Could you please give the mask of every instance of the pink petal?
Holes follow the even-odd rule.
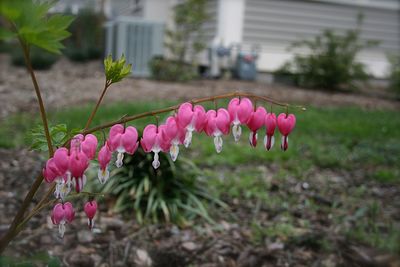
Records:
[[[53,224],[58,224],[64,219],[65,215],[64,208],[63,209],[63,204],[59,203],[53,207],[53,208],[52,212],[51,217]]]
[[[77,151],[76,152],[72,152],[70,157],[69,164],[69,169],[73,178],[78,178],[82,177],[85,171],[89,165],[89,160],[85,153]]]
[[[157,133],[157,126],[153,124],[150,124],[146,126],[143,131],[143,136],[140,142],[145,152],[150,152],[152,148],[156,141]]]
[[[206,124],[206,113],[204,107],[199,105],[196,105],[194,108],[195,126],[196,131],[199,132],[203,131],[204,128]]]
[[[217,114],[215,110],[208,110],[206,114],[207,121],[206,125],[204,129],[206,133],[208,136],[212,136],[217,129],[216,122],[216,114]]]
[[[177,115],[178,120],[181,127],[185,128],[192,120],[193,116],[193,107],[191,103],[186,102],[186,103],[181,104],[178,110]]]
[[[70,223],[74,220],[75,216],[75,212],[71,203],[69,202],[67,202],[63,204],[65,220],[69,223]]]
[[[218,109],[216,120],[216,125],[219,130],[225,135],[229,133],[230,125],[230,117],[229,113],[226,109],[222,108]]]
[[[107,144],[105,144],[100,150],[98,155],[98,159],[100,166],[101,169],[104,170],[105,170],[107,166],[111,160],[112,156],[112,153],[109,148]]]
[[[86,135],[84,140],[81,144],[82,150],[87,156],[90,159],[94,159],[96,153],[98,142],[96,136],[92,135],[94,134],[89,134],[87,135]]]
[[[265,118],[266,134],[269,136],[273,136],[275,131],[277,122],[276,115],[273,113],[268,113]]]
[[[55,164],[60,172],[62,174],[66,172],[68,170],[69,166],[69,154],[68,149],[67,149],[63,147],[62,148],[58,148],[55,152],[53,157],[54,159]]]
[[[130,126],[125,129],[125,133],[121,135],[121,141],[122,145],[125,149],[128,154],[133,154],[136,150],[138,146],[138,133],[135,127]]]

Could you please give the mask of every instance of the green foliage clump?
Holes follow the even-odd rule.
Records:
[[[171,60],[157,58],[150,62],[150,66],[152,77],[159,80],[180,81],[187,81],[198,77],[196,70],[196,55],[207,47],[206,46],[204,40],[202,28],[203,23],[207,20],[206,5],[206,0],[186,0],[176,6],[174,12],[174,28],[166,30],[166,40],[165,45],[168,50]],[[185,60],[189,60],[191,64],[185,63]]]
[[[157,80],[168,81],[173,81],[184,82],[192,80],[198,77],[198,75],[195,67],[189,64],[183,63],[176,61],[166,59],[162,57],[154,57],[149,63],[151,71],[152,78]]]
[[[203,201],[206,200],[211,203],[225,206],[222,202],[208,194],[206,187],[200,184],[198,178],[202,172],[191,162],[182,158],[176,163],[172,162],[167,154],[161,153],[160,158],[161,166],[155,171],[151,165],[152,159],[152,154],[148,154],[139,149],[134,156],[126,156],[123,167],[115,170],[115,174],[110,179],[104,187],[102,192],[107,192],[116,198],[116,202],[114,206],[115,211],[130,214],[134,212],[138,223],[144,223],[149,222],[158,223],[162,221],[175,223],[179,225],[187,225],[197,217],[201,217],[212,223]]]
[[[30,58],[33,69],[38,70],[43,70],[50,69],[52,65],[58,61],[59,57],[59,56],[33,46],[30,50]],[[19,47],[15,47],[17,48],[12,49],[11,56],[11,61],[14,66],[18,66],[25,67],[25,61],[23,53]]]
[[[76,18],[70,26],[69,30],[71,33],[71,37],[66,40],[65,43],[66,48],[65,51],[65,55],[71,60],[79,62],[83,62],[94,59],[98,59],[102,56],[103,46],[103,33],[102,24],[104,20],[104,16],[93,11],[88,9],[84,9],[77,14]]]
[[[345,89],[353,89],[357,88],[356,82],[366,81],[369,76],[365,69],[365,65],[357,61],[356,57],[361,50],[375,46],[379,43],[373,40],[363,41],[360,39],[361,31],[361,18],[356,29],[347,30],[344,34],[340,34],[331,29],[325,29],[321,34],[317,35],[314,39],[301,41],[293,43],[290,49],[299,48],[306,48],[311,53],[305,54],[296,54],[292,60],[285,63],[277,73],[292,73],[296,85],[304,87],[330,89],[330,90]]]
[[[391,64],[389,79],[390,85],[389,84],[390,89],[396,93],[397,97],[399,97],[400,99],[400,56],[392,56],[394,57],[389,57],[389,60]]]

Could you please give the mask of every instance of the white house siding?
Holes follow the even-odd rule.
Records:
[[[341,31],[355,27],[357,23],[357,16],[361,11],[364,16],[362,31],[362,40],[373,39],[381,41],[379,48],[370,49],[360,54],[359,60],[367,64],[369,71],[378,78],[386,75],[388,64],[385,53],[400,53],[400,8],[397,0],[374,1],[370,0],[353,1],[329,0],[314,1],[292,0],[246,0],[243,30],[243,42],[245,48],[258,43],[261,47],[261,52],[257,68],[262,71],[273,71],[280,67],[284,62],[293,55],[285,49],[293,42],[307,38],[311,38],[326,28],[331,28]],[[345,4],[350,2],[359,4]]]
[[[204,40],[204,41],[207,46],[210,45],[217,34],[218,26],[218,11],[219,9],[218,4],[219,6],[218,0],[208,0],[206,4],[206,12],[208,17],[207,22],[203,23],[202,32]],[[203,65],[208,65],[209,63],[209,58],[208,51],[207,49],[202,52],[198,54],[196,59],[199,64]],[[193,59],[189,57],[188,56],[187,60],[190,61]]]

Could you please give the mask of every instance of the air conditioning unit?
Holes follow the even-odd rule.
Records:
[[[117,58],[124,54],[128,63],[131,63],[133,67],[132,75],[136,77],[150,77],[149,62],[153,57],[163,55],[164,28],[164,24],[157,22],[147,21],[139,18],[123,16],[119,16],[115,20],[105,23],[105,33],[106,38],[105,55],[111,54],[113,58]]]

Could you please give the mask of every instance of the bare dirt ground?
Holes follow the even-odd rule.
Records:
[[[171,225],[158,225],[140,226],[131,218],[123,218],[118,214],[112,214],[103,204],[96,218],[96,225],[93,233],[87,229],[85,216],[82,211],[81,203],[75,203],[76,215],[75,221],[69,226],[63,239],[58,236],[57,226],[53,225],[49,216],[50,208],[44,210],[34,217],[23,232],[13,242],[5,253],[19,259],[28,257],[28,262],[33,261],[34,253],[45,252],[60,259],[62,266],[97,266],[182,267],[186,266],[217,267],[324,266],[328,267],[339,266],[400,266],[400,257],[354,241],[339,233],[339,229],[344,228],[353,229],[361,205],[350,200],[359,193],[361,185],[371,189],[362,194],[364,199],[375,199],[384,210],[379,220],[398,219],[400,196],[399,188],[364,180],[364,173],[353,174],[314,169],[310,170],[307,184],[295,179],[271,179],[279,170],[279,166],[256,166],[264,169],[264,178],[267,182],[266,193],[272,198],[280,197],[284,203],[289,198],[297,199],[287,207],[282,202],[275,206],[261,205],[253,199],[234,199],[222,196],[222,200],[229,205],[229,211],[213,213],[216,225],[197,222],[194,227],[181,228]],[[0,168],[0,212],[0,235],[5,231],[21,200],[18,196],[23,195],[30,186],[29,177],[35,176],[39,171],[37,162],[41,158],[26,150],[0,150],[1,163]],[[261,230],[276,226],[280,229],[276,238],[260,233],[255,240],[254,221],[258,223]],[[336,223],[337,217],[348,216],[341,224]],[[319,208],[312,208],[307,205],[311,201],[315,202]],[[278,227],[288,225],[288,217],[293,218],[288,229]],[[349,211],[352,215],[346,215]]]
[[[178,101],[215,94],[237,91],[246,91],[268,96],[283,102],[321,106],[357,106],[372,109],[385,109],[400,110],[400,102],[392,99],[390,94],[385,92],[384,88],[375,88],[352,93],[338,92],[328,92],[302,89],[280,85],[271,85],[253,82],[231,81],[218,81],[202,80],[184,84],[159,82],[143,79],[136,79],[130,78],[120,83],[113,85],[106,97],[104,103],[127,101],[132,102],[143,100],[165,99]],[[104,80],[102,66],[100,61],[95,61],[83,64],[72,63],[66,59],[60,59],[49,71],[37,71],[38,80],[43,92],[44,103],[50,108],[54,108],[85,104],[96,101],[104,85]],[[23,111],[36,111],[36,100],[31,81],[24,68],[11,67],[8,55],[0,54],[0,98],[3,102],[0,106],[0,119],[10,114]]]

